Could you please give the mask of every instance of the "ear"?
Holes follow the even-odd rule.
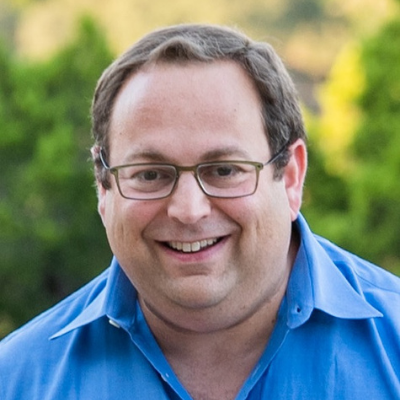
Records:
[[[303,188],[307,167],[307,152],[305,142],[301,139],[297,139],[290,147],[291,156],[289,162],[285,168],[283,179],[285,184],[285,188],[291,212],[291,217],[293,222],[297,218],[301,205]]]
[[[103,224],[104,226],[105,224],[106,204],[107,191],[101,183],[97,179],[96,181],[97,190],[98,204],[98,211],[101,217]]]

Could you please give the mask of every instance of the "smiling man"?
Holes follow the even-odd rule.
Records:
[[[100,213],[114,257],[109,269],[89,284],[3,341],[0,347],[0,399],[193,399],[197,400],[266,399],[400,399],[399,279],[313,235],[299,212],[307,164],[305,134],[295,89],[280,59],[268,44],[255,42],[240,33],[223,27],[203,25],[181,25],[152,32],[133,46],[105,71],[96,88],[93,105],[94,160]]]

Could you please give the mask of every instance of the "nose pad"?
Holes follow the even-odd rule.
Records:
[[[185,172],[180,175],[175,188],[173,192],[169,198],[169,202],[167,212],[168,216],[185,224],[193,224],[210,214],[211,208],[210,199],[201,189],[193,173]]]

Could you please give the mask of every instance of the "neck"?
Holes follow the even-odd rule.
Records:
[[[201,332],[182,328],[165,321],[154,314],[142,303],[143,312],[166,358],[180,381],[194,400],[205,400],[234,399],[259,360],[267,344],[275,324],[276,317],[280,302],[277,297],[275,305],[269,304],[247,319],[237,324],[221,329],[205,332]]]
[[[193,313],[190,318],[186,315],[180,315],[168,320],[164,318],[155,311],[144,300],[140,299],[142,309],[150,328],[155,336],[165,356],[174,368],[174,359],[180,363],[184,360],[188,361],[193,360],[198,366],[203,360],[205,366],[214,363],[225,363],[229,366],[231,361],[249,359],[249,374],[263,352],[275,325],[278,311],[287,286],[287,280],[273,298],[263,304],[252,314],[239,321],[233,321],[229,324],[225,324],[228,321],[209,310],[205,311],[188,310],[186,314]],[[185,325],[181,324],[183,320],[192,322]],[[219,324],[222,319],[225,325]],[[229,313],[229,310],[225,310],[224,314]],[[171,321],[180,321],[177,324]]]

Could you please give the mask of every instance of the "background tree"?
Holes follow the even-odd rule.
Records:
[[[338,243],[344,247],[400,275],[400,228],[398,222],[400,218],[400,187],[398,183],[400,175],[400,68],[400,13],[398,8],[390,20],[381,27],[374,35],[347,49],[338,60],[324,89],[321,101],[323,112],[321,117],[316,123],[315,146],[324,150],[319,169],[313,171],[315,163],[311,169],[308,182],[305,212],[316,231]],[[327,173],[331,179],[325,182]]]
[[[362,115],[360,125],[351,148],[358,168],[348,178],[352,188],[350,199],[351,205],[350,217],[356,235],[348,235],[349,245],[356,251],[360,252],[370,259],[400,273],[400,145],[400,13],[398,12],[374,37],[363,43],[361,55],[361,62],[365,76],[365,87],[359,99],[359,105]]]
[[[18,325],[83,284],[102,269],[111,255],[96,210],[96,199],[90,163],[88,161],[91,143],[89,109],[95,83],[102,71],[111,61],[111,55],[103,37],[88,18],[82,22],[76,40],[45,63],[28,64],[11,61],[3,49],[1,60],[5,73],[1,75],[0,103],[2,131],[0,138],[0,156],[2,171],[0,207],[0,247],[2,256],[0,272],[0,299],[1,321],[8,321],[6,329]]]

